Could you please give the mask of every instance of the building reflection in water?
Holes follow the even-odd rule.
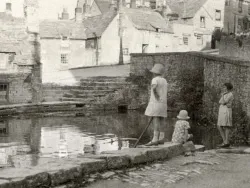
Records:
[[[112,134],[96,135],[92,133],[83,132],[75,126],[68,125],[64,125],[60,127],[42,127],[41,136],[41,142],[40,157],[58,157],[62,158],[69,157],[75,157],[80,154],[80,155],[87,154],[99,154],[104,151],[112,151],[126,148],[130,147],[128,141],[120,141],[116,135]]]

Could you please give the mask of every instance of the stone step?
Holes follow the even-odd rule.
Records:
[[[64,102],[69,101],[76,101],[88,103],[97,101],[95,100],[97,99],[93,99],[87,98],[88,99],[84,98],[74,98],[62,97],[58,100],[62,101],[66,101]]]
[[[113,86],[117,87],[117,86],[119,87],[129,85],[129,83],[125,82],[103,82],[89,81],[91,82],[87,81],[84,81],[79,84],[82,86],[110,86],[115,87]]]
[[[116,91],[112,90],[79,90],[73,89],[75,90],[72,90],[68,93],[75,94],[106,94],[113,93]]]
[[[81,86],[77,89],[80,90],[118,90],[123,88],[123,85],[117,86],[119,85],[112,86],[112,85],[110,86],[101,85],[97,86]]]
[[[128,77],[103,77],[99,76],[101,77],[90,77],[81,79],[80,82],[85,81],[92,81],[107,82],[114,82],[112,81],[118,82],[116,81],[121,82],[125,82],[127,78]]]
[[[93,93],[78,94],[67,93],[63,95],[63,97],[74,98],[90,98],[103,97],[107,95],[108,94],[104,94],[100,93],[102,94],[98,93],[92,94]]]

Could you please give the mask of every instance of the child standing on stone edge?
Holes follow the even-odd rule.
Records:
[[[153,121],[154,129],[153,138],[150,142],[145,145],[147,146],[151,146],[160,144],[164,144],[165,136],[165,119],[167,116],[167,82],[165,78],[163,78],[164,70],[164,66],[161,64],[155,64],[153,68],[149,71],[153,73],[154,77],[151,82],[151,93],[149,103],[146,109],[145,114],[145,115],[153,118],[152,123]]]

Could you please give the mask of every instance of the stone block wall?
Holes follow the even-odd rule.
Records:
[[[135,81],[141,86],[146,83],[149,87],[152,76],[148,71],[153,67],[154,63],[161,63],[165,65],[165,77],[168,83],[168,104],[169,110],[179,111],[179,110],[184,108],[190,111],[197,111],[199,106],[202,104],[202,98],[203,78],[204,80],[203,74],[204,64],[200,61],[198,56],[193,56],[188,53],[161,53],[157,54],[132,54],[131,61],[131,77],[134,77],[134,81],[135,80],[141,79],[141,82]],[[145,96],[143,99],[142,103],[148,103],[149,94],[145,102]],[[151,88],[147,87],[147,92]],[[146,92],[145,89],[142,94]]]
[[[240,58],[245,60],[249,60],[250,56],[250,38],[248,37],[242,38],[242,46],[240,46],[240,44],[239,40],[232,36],[231,36],[222,37],[222,38],[220,42],[219,49],[219,54],[223,56],[233,57],[236,58]]]
[[[32,21],[31,17],[33,17],[38,9],[38,1],[36,0],[32,1],[26,0],[24,5],[26,14],[24,18],[13,17],[10,15],[2,13],[1,15],[0,22],[1,27],[0,30],[0,43],[2,44],[0,47],[0,54],[8,54],[9,58],[6,68],[2,68],[0,71],[0,83],[6,83],[9,85],[8,92],[8,103],[14,103],[37,102],[42,101],[41,88],[41,80],[40,47],[38,30],[34,29],[34,25],[38,24],[38,20],[34,20]]]
[[[233,83],[234,88],[234,92],[233,90],[235,100],[234,103],[234,107],[237,111],[242,110],[250,116],[250,79],[249,81],[250,73],[250,62],[241,60],[232,59],[224,58],[207,58],[203,60],[204,66],[204,95],[203,97],[204,101],[203,106],[204,104],[204,112],[209,116],[216,117],[218,113],[218,102],[220,98],[220,94],[224,83],[229,82]]]
[[[233,125],[234,123],[233,135],[235,143],[246,143],[248,138],[249,129],[250,107],[250,61],[220,56],[216,56],[194,52],[190,52],[186,53],[175,53],[153,54],[132,54],[131,63],[131,76],[134,76],[134,80],[142,79],[142,82],[147,80],[148,69],[151,69],[154,63],[161,63],[165,65],[165,77],[169,84],[168,106],[173,109],[179,110],[183,108],[187,109],[194,120],[196,120],[203,125],[216,126],[218,112],[219,106],[218,102],[220,98],[221,90],[225,82],[231,82],[234,87],[234,96],[235,98],[233,106]],[[141,92],[144,93],[148,93],[148,87]],[[142,101],[139,94],[138,100]],[[147,82],[149,87],[150,82]]]
[[[10,74],[6,74],[0,74],[0,81],[3,83],[8,83],[8,88],[7,101],[10,103],[23,103],[23,102],[27,103],[32,101],[32,94],[30,91],[30,85],[27,81],[28,77],[29,79],[29,74],[25,73]]]

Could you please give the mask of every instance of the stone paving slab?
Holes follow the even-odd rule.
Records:
[[[250,154],[250,148],[246,147],[232,147],[228,148],[224,148],[218,149],[215,151],[218,153],[228,153],[243,154]]]
[[[41,158],[36,166],[24,168],[4,168],[0,170],[0,181],[0,188],[31,187],[33,188],[45,186],[56,186],[87,175],[94,173],[107,171],[113,169],[131,168],[138,164],[143,164],[148,162],[152,162],[158,160],[162,160],[177,156],[183,153],[184,149],[182,145],[170,143],[165,143],[164,145],[160,145],[156,147],[137,148],[133,148],[116,151],[103,152],[101,155],[85,156],[84,155],[80,157],[72,159],[66,158],[68,159]]]

